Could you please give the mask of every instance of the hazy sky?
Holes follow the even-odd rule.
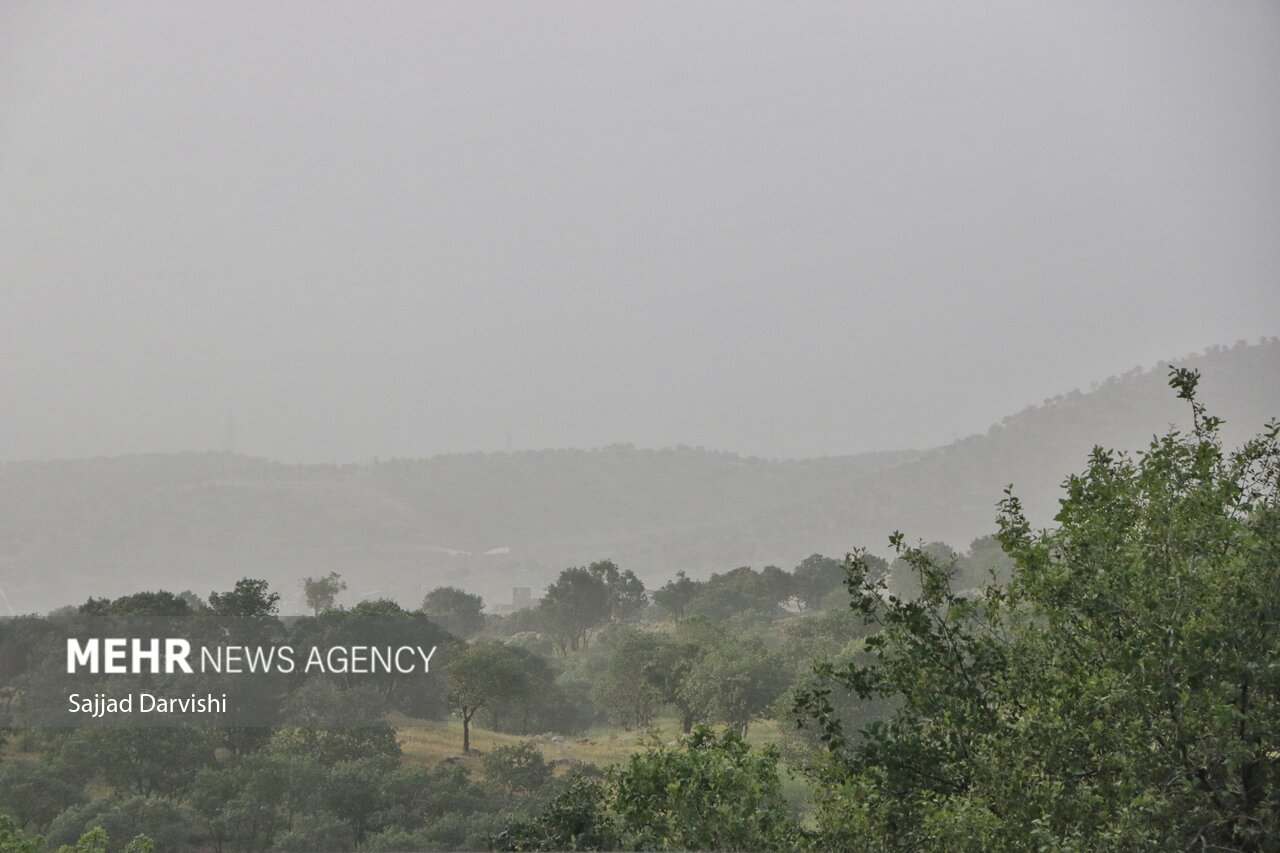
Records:
[[[762,3],[19,3],[0,4],[0,459],[219,448],[232,412],[241,451],[285,460],[340,461],[481,449],[690,444],[762,454],[770,427],[788,456],[942,444],[1045,397],[1211,344],[1280,333],[1280,2]]]

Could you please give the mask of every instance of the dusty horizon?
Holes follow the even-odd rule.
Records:
[[[272,4],[80,6],[15,2],[0,7],[0,435],[0,459],[68,458],[227,448],[279,461],[332,462],[549,447],[700,446],[756,456],[799,458],[945,445],[1033,402],[1195,350],[1280,332],[1280,51],[1280,6],[1196,4],[965,4],[540,6]]]

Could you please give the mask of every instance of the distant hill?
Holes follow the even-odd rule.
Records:
[[[1189,412],[1167,387],[1167,363],[1109,379],[1088,391],[1073,391],[1007,417],[988,431],[936,449],[776,462],[690,448],[645,450],[622,446],[600,449],[457,455],[349,466],[288,465],[222,453],[148,455],[55,462],[12,462],[0,466],[0,587],[14,611],[27,612],[145,588],[191,589],[204,596],[244,576],[265,577],[286,597],[285,611],[301,610],[299,578],[334,570],[348,578],[349,596],[390,596],[415,605],[426,591],[446,582],[477,591],[493,604],[508,600],[512,585],[543,586],[564,566],[610,557],[657,585],[681,568],[696,576],[745,564],[792,566],[811,552],[839,554],[858,544],[880,552],[891,530],[961,546],[993,529],[994,505],[1010,482],[1039,523],[1051,521],[1063,477],[1081,469],[1091,445],[1138,449],[1171,424],[1186,426]],[[1227,439],[1239,443],[1280,413],[1280,339],[1213,350],[1177,362],[1202,370],[1202,399],[1227,421]]]

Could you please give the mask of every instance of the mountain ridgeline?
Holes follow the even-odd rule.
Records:
[[[1170,425],[1188,425],[1191,414],[1167,386],[1168,363],[1110,378],[1087,391],[1073,391],[1009,416],[988,431],[939,448],[778,462],[683,447],[655,450],[616,446],[593,450],[554,450],[398,459],[365,465],[290,465],[219,452],[13,463],[0,465],[0,615],[45,610],[97,596],[117,596],[143,589],[192,590],[202,595],[247,576],[267,579],[282,594],[285,613],[303,611],[300,578],[337,570],[350,582],[348,598],[390,597],[415,607],[427,590],[449,583],[482,594],[491,603],[508,602],[511,586],[543,587],[563,567],[611,558],[656,587],[682,569],[695,578],[743,565],[792,567],[812,552],[839,555],[858,545],[883,553],[890,531],[962,547],[993,529],[994,506],[1011,483],[1035,523],[1051,524],[1064,472],[1081,470],[1091,446],[1139,450]],[[1280,339],[1213,349],[1176,362],[1202,371],[1201,398],[1210,411],[1225,418],[1227,443],[1243,441],[1280,413]]]

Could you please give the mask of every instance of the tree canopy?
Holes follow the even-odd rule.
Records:
[[[589,569],[576,567],[562,570],[556,582],[549,586],[539,606],[539,612],[543,625],[561,654],[577,650],[588,643],[590,630],[609,621],[613,608],[613,599],[605,579],[600,574]]]
[[[471,638],[484,628],[483,599],[479,596],[451,586],[436,587],[427,594],[422,603],[421,610],[430,620],[456,636],[463,638]]]
[[[319,577],[305,577],[302,582],[304,597],[308,606],[312,608],[313,614],[317,616],[335,606],[337,595],[347,589],[346,583],[337,572],[331,571],[326,575]]]
[[[1268,850],[1280,846],[1280,518],[1280,423],[1231,454],[1224,451],[1217,433],[1221,423],[1195,399],[1197,373],[1174,369],[1169,382],[1192,408],[1192,432],[1170,431],[1134,457],[1095,448],[1083,473],[1068,478],[1055,529],[1034,531],[1011,491],[1000,505],[998,540],[1013,562],[1009,586],[990,585],[977,596],[955,591],[951,571],[930,548],[909,546],[900,533],[891,539],[900,559],[915,575],[918,597],[896,596],[856,553],[850,561],[852,605],[879,630],[865,641],[871,658],[819,667],[824,683],[799,695],[796,710],[819,727],[829,758],[813,770],[820,783],[819,833],[840,848],[885,850],[1184,849]],[[865,700],[892,698],[897,706],[886,720],[847,731],[831,701],[833,688],[849,689]]]

